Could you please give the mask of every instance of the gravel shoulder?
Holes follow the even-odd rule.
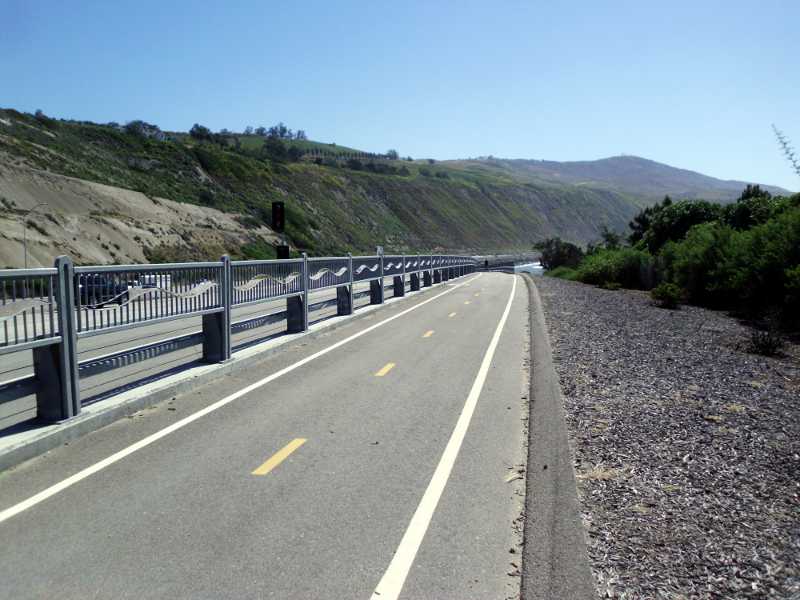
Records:
[[[589,556],[599,596],[614,598],[800,598],[800,348],[791,345],[783,358],[766,358],[741,351],[749,330],[727,315],[694,307],[671,311],[654,307],[644,292],[610,291],[542,276],[535,281],[541,295],[556,368],[563,392],[568,434],[574,452],[580,506],[589,538]]]

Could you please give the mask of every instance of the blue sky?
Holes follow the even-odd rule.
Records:
[[[141,118],[170,130],[187,130],[194,123],[234,130],[282,121],[292,128],[304,128],[312,138],[378,152],[394,147],[403,155],[444,159],[493,154],[502,157],[579,160],[631,153],[714,176],[775,184],[798,191],[800,182],[778,150],[771,126],[773,122],[800,147],[800,35],[800,3],[795,0],[723,1],[603,1],[401,2],[273,1],[93,1],[0,0],[0,106],[30,111],[40,108],[52,116],[107,122]]]

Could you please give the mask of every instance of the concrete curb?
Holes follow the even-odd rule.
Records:
[[[225,363],[199,365],[157,381],[143,385],[85,407],[78,417],[59,423],[44,425],[10,435],[0,441],[0,472],[43,454],[65,443],[110,424],[134,413],[180,394],[185,394],[222,376],[235,373],[250,367],[291,343],[300,340],[306,341],[334,331],[346,323],[352,323],[371,314],[382,307],[418,297],[447,284],[443,283],[415,292],[407,292],[405,296],[387,299],[384,304],[361,307],[359,311],[347,316],[329,318],[312,325],[307,332],[285,335],[241,350]]]
[[[573,462],[573,456],[569,445],[560,385],[553,364],[551,348],[540,297],[533,278],[525,273],[524,277],[529,293],[531,344],[531,375],[529,437],[526,485],[524,541],[522,563],[521,597],[525,600],[583,599],[597,598],[586,547],[586,536],[581,521]]]

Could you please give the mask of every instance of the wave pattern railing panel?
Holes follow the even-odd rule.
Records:
[[[222,310],[223,304],[221,289],[224,267],[223,262],[153,265],[75,267],[74,292],[76,311],[76,329],[79,337],[93,334],[106,329],[136,326],[155,321]]]
[[[401,275],[404,271],[404,257],[401,255],[385,255],[384,258],[384,270],[383,268],[384,275],[389,276]]]
[[[357,257],[353,257],[353,277],[354,281],[368,281],[381,277],[380,256],[359,256]]]
[[[350,258],[327,257],[323,258],[308,258],[309,280],[309,289],[313,291],[349,284],[350,278]]]
[[[58,341],[59,335],[55,298],[57,281],[57,270],[53,268],[48,269],[0,270],[0,354],[5,349],[17,350],[31,345]]]
[[[303,259],[291,259],[289,260],[251,261],[232,261],[232,276],[233,306],[248,304],[270,299],[278,299],[303,293]]]

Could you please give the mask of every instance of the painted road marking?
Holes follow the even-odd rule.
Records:
[[[464,303],[465,305],[469,305],[471,303],[470,300],[466,300]]]
[[[36,505],[145,447],[240,398],[338,348],[441,297],[478,278],[483,274],[479,274],[470,280],[453,286],[437,294],[333,344],[233,393],[218,401],[130,445],[28,498],[0,512],[0,524],[18,514]]]
[[[296,438],[289,443],[271,457],[259,467],[252,472],[252,475],[261,476],[265,475],[279,465],[290,455],[307,441],[307,439],[301,438]]]
[[[474,297],[479,297],[480,295],[480,293],[476,293],[475,292]]]
[[[422,337],[424,338],[428,338],[432,336],[434,334],[434,330],[429,330],[425,332]]]
[[[457,313],[456,312],[452,312],[447,316],[450,318],[451,318],[455,317]]]
[[[516,289],[517,278],[514,277],[511,292],[507,304],[487,349],[462,411],[432,478],[385,573],[372,594],[371,600],[396,600],[400,593],[449,477],[468,428],[505,324],[509,315]]]
[[[375,374],[376,377],[382,377],[384,376],[395,367],[395,363],[391,362],[389,362],[377,372]]]

